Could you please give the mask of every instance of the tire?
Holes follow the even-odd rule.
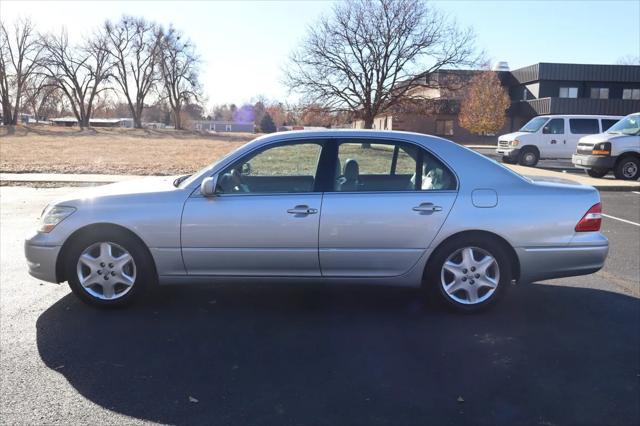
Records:
[[[518,159],[518,163],[523,166],[531,167],[535,167],[539,160],[539,153],[537,149],[530,147],[524,147],[520,152]]]
[[[586,169],[585,171],[588,176],[595,178],[601,178],[605,176],[609,171],[610,170],[604,169]]]
[[[480,236],[467,237],[462,236],[448,241],[438,248],[430,261],[426,275],[426,284],[431,294],[436,296],[447,306],[457,311],[470,313],[484,310],[500,299],[510,284],[513,276],[512,266],[512,260],[508,251],[501,242],[494,239]],[[486,273],[481,270],[485,259],[490,262],[486,255],[491,256],[495,263],[491,263],[487,269]],[[463,258],[470,248],[473,253],[473,262],[465,263],[470,260]],[[451,266],[445,267],[445,262],[449,262]],[[488,284],[494,285],[493,289]]]
[[[155,269],[150,255],[147,250],[139,240],[127,232],[120,230],[100,230],[82,235],[73,242],[65,256],[65,270],[69,285],[73,293],[81,300],[90,305],[103,308],[111,308],[122,307],[129,305],[142,295],[149,285],[156,280]],[[129,255],[130,261],[125,255]]]
[[[617,163],[614,169],[614,174],[616,179],[627,180],[637,180],[640,176],[640,159],[637,157],[628,155],[621,158]]]
[[[502,162],[506,164],[516,164],[517,162],[517,160],[512,158],[512,157],[507,156],[503,156],[502,158]]]

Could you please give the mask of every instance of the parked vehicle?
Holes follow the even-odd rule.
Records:
[[[517,132],[503,135],[498,138],[498,147],[496,152],[501,155],[504,163],[517,163],[524,166],[534,167],[540,159],[570,159],[576,148],[579,139],[586,135],[601,133],[606,130],[623,117],[619,116],[562,115],[561,115],[548,115],[534,117]]]
[[[342,130],[290,132],[262,136],[193,175],[176,178],[149,178],[93,188],[45,207],[38,231],[26,240],[25,251],[30,273],[43,281],[66,282],[81,300],[102,307],[128,304],[152,284],[229,281],[281,282],[285,280],[425,287],[459,310],[476,310],[492,304],[512,282],[525,282],[593,273],[602,267],[608,252],[608,240],[600,232],[600,193],[590,186],[549,182],[534,182],[469,149],[438,137],[400,132]]]
[[[617,179],[636,180],[640,178],[640,112],[628,115],[605,132],[581,138],[578,144],[576,152],[572,157],[572,161],[575,166],[585,169],[589,176],[599,178],[604,176],[612,169]]]

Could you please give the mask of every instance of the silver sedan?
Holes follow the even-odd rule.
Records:
[[[599,232],[601,207],[598,192],[592,187],[564,183],[531,181],[493,161],[445,139],[414,133],[340,130],[332,131],[279,133],[258,138],[193,175],[176,178],[148,178],[91,189],[45,207],[39,229],[24,242],[29,271],[34,277],[51,282],[68,282],[73,292],[86,303],[106,307],[128,304],[155,284],[230,281],[355,283],[360,284],[425,287],[454,308],[468,311],[481,309],[495,302],[511,284],[593,273],[602,267],[608,252],[608,240]]]

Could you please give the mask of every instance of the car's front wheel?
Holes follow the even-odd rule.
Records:
[[[606,169],[587,169],[585,170],[588,175],[589,176],[595,178],[601,178],[605,176],[608,172],[608,170]]]
[[[512,280],[511,264],[508,252],[500,243],[489,238],[477,238],[457,238],[446,243],[437,250],[432,261],[428,273],[428,284],[447,305],[461,311],[470,312],[481,310],[491,305],[500,297]]]
[[[132,236],[124,232],[116,231],[102,232],[90,232],[81,236],[73,242],[66,257],[66,275],[71,289],[82,301],[91,305],[102,307],[118,307],[128,305],[142,293],[154,276],[150,256],[140,242]]]
[[[622,158],[618,161],[614,170],[614,174],[617,179],[628,180],[637,180],[640,176],[640,159],[634,156],[627,155]]]

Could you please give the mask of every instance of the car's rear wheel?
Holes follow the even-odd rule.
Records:
[[[127,233],[118,231],[108,232],[101,231],[81,236],[73,243],[66,258],[66,274],[71,289],[82,301],[91,305],[102,307],[118,307],[127,305],[134,301],[145,289],[154,276],[152,264],[149,254],[137,239]]]
[[[605,176],[608,172],[610,170],[604,169],[587,169],[585,170],[588,175],[589,176],[595,178],[601,178]]]
[[[498,242],[490,238],[477,238],[457,238],[446,243],[437,250],[427,272],[428,284],[435,292],[448,306],[460,311],[471,312],[482,310],[493,304],[502,295],[512,279],[511,262],[507,250]]]
[[[518,163],[523,166],[532,167],[536,166],[539,160],[539,153],[536,148],[526,147],[521,150],[519,156]]]
[[[627,155],[619,160],[616,165],[614,169],[614,174],[617,179],[628,180],[637,180],[640,176],[640,160],[636,157]]]

